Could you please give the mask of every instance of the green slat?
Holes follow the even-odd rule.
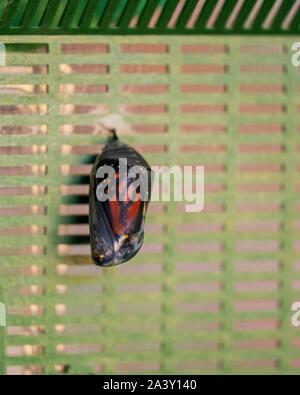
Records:
[[[106,28],[110,25],[111,21],[115,14],[119,5],[119,1],[115,0],[110,0],[112,1],[109,1],[105,9],[104,14],[99,25],[99,26],[101,29],[101,30]]]
[[[122,14],[119,22],[118,25],[121,28],[128,28],[130,23],[132,19],[135,14],[138,5],[136,0],[128,0],[124,11]]]
[[[21,2],[21,0],[17,0],[14,2],[7,2],[7,4],[4,13],[2,17],[3,18],[1,22],[1,28],[8,29],[9,29],[10,26],[17,10]]]
[[[218,1],[219,0],[211,0],[211,2],[205,2],[197,21],[195,25],[196,29],[202,32],[206,31],[206,24],[210,17]]]
[[[79,1],[77,0],[68,0],[68,2],[61,17],[61,22],[60,24],[61,28],[65,30],[72,29],[72,22],[74,18],[74,14],[75,14],[77,10],[79,5]]]
[[[233,5],[227,2],[225,2],[221,11],[216,21],[214,28],[214,30],[219,30],[225,32],[226,32],[225,26],[234,8],[235,4]]]
[[[23,26],[27,28],[30,27],[33,18],[34,18],[37,8],[36,1],[32,0],[29,0],[22,20],[22,28]]]
[[[275,3],[275,1],[273,0],[265,0],[255,20],[252,28],[258,31],[262,31],[262,25],[268,13],[272,8],[272,7]]]
[[[41,26],[41,29],[46,29],[51,27],[52,25],[53,27],[53,20],[57,12],[57,4],[50,0],[48,0],[47,6],[43,15],[40,26]]]
[[[272,29],[274,25],[278,27],[278,29],[280,35],[283,31],[281,28],[282,23],[288,14],[292,6],[291,2],[287,0],[284,0],[283,5],[279,10],[279,11],[274,19]]]
[[[194,9],[198,2],[198,0],[190,0],[186,2],[176,25],[179,29],[185,29],[188,22],[191,16]]]
[[[255,3],[254,2],[250,0],[246,0],[235,22],[235,30],[236,28],[239,32],[243,32],[247,31],[244,29],[244,24],[247,18],[253,9],[253,8],[255,5]],[[251,29],[246,30],[248,31]]]
[[[45,11],[47,6],[47,1],[43,2],[40,2],[37,6],[35,1],[34,3],[36,8],[33,14],[32,21],[32,26],[31,24],[32,29],[33,29],[39,26],[41,22]],[[30,26],[26,27],[26,22],[25,24],[25,29],[30,29]],[[30,19],[30,17],[28,14],[28,18]]]
[[[26,0],[24,1],[19,3],[19,4],[16,11],[17,11],[14,16],[11,22],[11,27],[14,28],[19,28],[19,27],[22,23],[23,16],[28,3],[28,0]]]
[[[89,0],[83,15],[79,24],[80,28],[87,29],[90,27],[94,14],[96,11],[99,5],[99,4],[98,0]]]
[[[147,31],[148,27],[148,25],[158,5],[160,0],[154,0],[151,2],[147,2],[146,7],[145,7],[139,20],[139,26],[142,27],[143,30]]]
[[[115,13],[112,17],[110,24],[113,28],[118,27],[119,25],[120,19],[121,19],[127,4],[128,0],[124,0],[123,2],[119,2],[118,6]]]
[[[167,26],[177,6],[179,2],[179,0],[173,1],[167,0],[167,1],[164,6],[160,17],[158,21],[157,26],[160,29],[167,28]]]
[[[293,31],[297,31],[299,35],[300,26],[299,22],[300,16],[300,9],[298,9],[297,13],[295,15],[290,27]]]

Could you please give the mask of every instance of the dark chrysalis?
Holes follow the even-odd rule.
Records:
[[[142,246],[144,238],[144,224],[151,193],[152,173],[150,166],[142,156],[134,149],[119,140],[113,129],[113,140],[106,145],[101,153],[96,159],[90,178],[89,211],[89,218],[91,249],[92,259],[96,265],[108,267],[117,265],[126,262],[135,256]]]

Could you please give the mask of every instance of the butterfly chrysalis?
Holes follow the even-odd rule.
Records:
[[[102,152],[96,159],[90,178],[89,211],[89,217],[91,248],[92,259],[97,266],[114,266],[127,261],[134,257],[143,245],[145,219],[151,194],[152,176],[151,168],[144,158],[134,149],[119,140],[114,130],[112,130],[113,138],[104,148]]]

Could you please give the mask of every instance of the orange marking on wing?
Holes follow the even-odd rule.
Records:
[[[118,200],[112,201],[114,200],[109,200],[109,204],[111,212],[112,218],[112,225],[113,229],[116,234],[121,235],[123,234],[123,227],[120,220],[120,209]]]

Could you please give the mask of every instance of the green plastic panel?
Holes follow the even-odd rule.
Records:
[[[292,303],[299,300],[300,268],[300,227],[299,170],[300,130],[299,69],[292,65],[290,47],[297,37],[192,37],[149,36],[145,37],[55,36],[1,36],[7,48],[7,66],[0,68],[0,276],[7,308],[6,368],[8,374],[42,373],[46,374],[151,373],[165,374],[192,373],[299,373],[299,331],[291,325]],[[180,202],[158,202],[151,205],[143,251],[128,263],[103,270],[90,264],[88,238],[88,175],[94,158],[107,139],[98,126],[99,119],[116,114],[121,138],[141,151],[152,165],[205,165],[205,207],[202,213],[185,213]]]
[[[32,34],[36,35],[83,34],[129,35],[160,34],[276,34],[284,35],[299,34],[300,4],[298,0],[0,0],[0,34]]]

